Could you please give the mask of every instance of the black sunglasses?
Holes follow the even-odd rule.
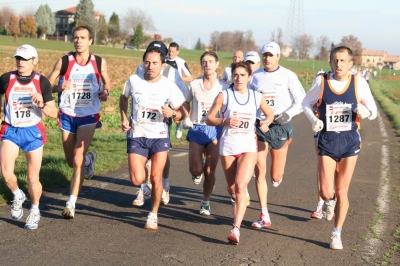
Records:
[[[34,58],[32,58],[26,59],[20,56],[15,56],[15,59],[18,61],[28,61],[32,59]]]

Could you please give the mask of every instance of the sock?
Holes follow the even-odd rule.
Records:
[[[201,203],[202,206],[206,206],[210,204],[209,203],[211,202],[202,200]]]
[[[12,192],[14,195],[14,199],[18,199],[22,198],[22,191],[18,188],[16,191],[12,191]]]
[[[72,195],[70,195],[70,197],[68,201],[74,206],[75,206],[77,199],[77,197]]]
[[[247,188],[246,191],[246,196],[249,196],[249,193]]]
[[[170,187],[169,180],[168,178],[162,178],[162,184],[164,189],[168,189],[169,191]]]
[[[85,159],[84,166],[89,166],[91,158],[90,157],[87,153],[85,156]]]
[[[30,212],[32,213],[39,214],[40,213],[39,208],[39,204],[35,205],[32,204],[31,207]]]
[[[155,213],[149,212],[148,217],[152,217],[157,219],[157,213]]]
[[[319,206],[323,206],[324,202],[325,201],[321,199],[319,200],[317,205]]]
[[[268,211],[268,208],[261,208],[261,211],[263,215],[266,219],[270,219]]]
[[[334,227],[333,232],[340,234],[341,234],[342,230],[342,228],[335,228]]]

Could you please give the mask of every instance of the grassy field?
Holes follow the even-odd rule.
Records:
[[[143,51],[135,51],[109,47],[92,46],[90,51],[101,56],[107,60],[109,73],[112,83],[112,90],[108,101],[102,104],[101,117],[103,128],[97,129],[90,149],[97,150],[98,158],[96,165],[96,173],[99,174],[116,169],[127,162],[126,147],[125,139],[120,129],[120,120],[118,104],[120,94],[124,83],[129,76],[135,72],[136,68],[141,62]],[[37,40],[39,39],[20,38],[15,43],[10,36],[0,36],[0,74],[16,69],[13,55],[18,46],[27,43],[36,47],[39,54],[39,63],[36,70],[48,77],[56,61],[67,52],[74,49],[72,43]],[[48,141],[44,149],[43,161],[40,179],[45,191],[58,186],[62,187],[68,186],[72,171],[65,162],[61,142],[60,130],[57,125],[57,121],[46,118],[44,122],[46,126],[48,137]],[[389,71],[385,69],[382,73],[382,80],[371,81],[371,83],[375,96],[389,114],[397,128],[400,128],[400,120],[396,116],[400,108],[396,106],[400,98],[400,91],[395,87],[399,84],[397,77],[388,76]],[[329,70],[329,65],[326,61],[306,60],[300,63],[294,60],[281,59],[280,64],[297,73],[306,91],[319,69]],[[200,66],[199,58],[203,51],[189,50],[181,50],[180,56],[186,60],[194,76],[200,76],[202,72]],[[25,157],[21,153],[16,163],[16,173],[21,190],[27,191],[26,170]],[[222,75],[223,68],[232,62],[232,53],[218,52],[220,63],[218,74]],[[0,181],[0,205],[12,199],[12,194]],[[185,143],[185,131],[184,136],[179,140],[172,134],[172,143],[177,144]]]

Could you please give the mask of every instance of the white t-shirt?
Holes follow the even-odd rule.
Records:
[[[313,109],[314,105],[318,102],[320,96],[321,90],[321,86],[322,76],[319,76],[314,79],[310,89],[303,100],[302,105],[304,112],[311,122],[314,116]],[[357,82],[356,81],[357,87],[358,99],[363,102],[366,106],[372,113],[369,119],[372,120],[376,118],[377,114],[377,108],[369,86],[365,79],[356,76]],[[343,81],[339,81],[334,79],[334,74],[330,72],[330,85],[332,89],[336,92],[340,92],[348,86],[348,80]]]
[[[225,80],[227,82],[231,83],[232,81],[231,66],[229,66],[225,68],[223,72],[223,80]]]
[[[186,85],[182,78],[178,72],[178,70],[169,65],[167,65],[162,69],[160,74],[167,78],[176,84],[183,94],[185,94],[187,89]],[[142,63],[137,67],[136,72],[136,74],[141,73],[143,74],[144,72],[144,63]]]
[[[190,114],[190,118],[193,124],[206,125],[205,120],[210,109],[215,99],[220,92],[229,88],[229,84],[219,78],[218,78],[213,87],[209,90],[205,90],[203,83],[203,77],[199,77],[189,83],[188,89],[185,95],[185,100],[190,103],[192,100],[192,105]]]
[[[304,90],[296,74],[293,72],[281,66],[279,66],[277,70],[270,72],[265,71],[265,69],[260,69],[254,72],[252,80],[249,87],[254,90],[262,93],[269,106],[273,109],[274,115],[278,115],[285,112],[290,116],[290,120],[294,116],[302,112],[302,108],[301,104],[304,98],[305,94]],[[261,120],[266,120],[261,110],[258,110],[257,117]]]
[[[179,57],[175,57],[174,59],[168,58],[167,56],[166,61],[175,61],[177,65],[178,69],[178,72],[182,78],[182,76],[183,72],[185,75],[186,76],[192,76],[192,75],[185,60]]]
[[[144,79],[143,74],[135,74],[130,76],[126,82],[122,93],[127,98],[131,97],[130,122],[132,122],[132,127],[128,132],[127,136],[131,138],[144,137],[151,139],[158,138],[164,138],[168,137],[168,127],[166,123],[165,118],[162,113],[161,107],[167,105],[174,109],[182,105],[184,101],[184,96],[177,86],[171,81],[163,76],[162,76],[160,80],[154,83],[149,82]]]

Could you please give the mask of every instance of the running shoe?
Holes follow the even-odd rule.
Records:
[[[323,215],[325,219],[329,221],[333,218],[335,213],[334,212],[335,210],[336,200],[327,200],[329,201],[325,201],[324,204],[325,208],[324,206],[325,211]]]
[[[75,206],[74,206],[68,201],[67,200],[66,206],[62,213],[62,216],[66,219],[72,219],[74,218],[75,210]]]
[[[89,155],[90,162],[89,165],[84,167],[85,169],[85,179],[88,180],[92,178],[94,174],[95,170],[95,162],[97,158],[97,153],[94,151],[90,151],[86,154]]]
[[[169,203],[170,197],[169,193],[170,189],[169,188],[167,189],[163,189],[161,200],[161,204],[163,205],[167,205]]]
[[[11,216],[12,218],[17,220],[21,218],[23,215],[23,210],[22,205],[24,202],[26,198],[25,194],[24,194],[21,189],[21,197],[17,199],[15,197],[13,201],[12,200],[11,211]]]
[[[151,191],[146,184],[144,187],[145,188],[140,188],[137,193],[137,197],[136,198],[132,203],[133,206],[143,206],[145,201],[151,198]]]
[[[238,245],[239,241],[240,233],[239,227],[238,229],[235,225],[231,230],[230,233],[227,238],[230,244],[237,245]]]
[[[202,215],[211,215],[211,209],[210,204],[205,205],[201,204],[201,207],[199,213]]]
[[[251,205],[250,204],[251,199],[249,193],[248,195],[248,190],[246,190],[246,198],[247,206]]]
[[[259,229],[260,228],[267,227],[271,226],[271,223],[270,218],[265,215],[264,216],[262,212],[259,217],[256,221],[252,223],[252,227],[255,228]]]
[[[192,174],[192,180],[194,184],[199,185],[201,182],[203,177],[203,173],[202,173],[198,176],[193,176]]]
[[[24,228],[27,229],[33,230],[38,228],[38,224],[40,219],[40,213],[41,212],[37,213],[30,212],[29,216],[27,218],[26,223]]]
[[[277,182],[275,181],[271,178],[272,185],[275,187],[278,187],[281,183],[283,179],[283,175],[281,179],[281,180]]]
[[[182,122],[178,122],[180,123],[176,124],[176,128],[175,137],[179,139],[182,137]]]
[[[158,228],[158,224],[157,217],[153,215],[148,214],[150,215],[147,216],[147,220],[145,225],[145,229],[152,230],[157,230]]]
[[[317,208],[316,211],[315,211],[311,214],[311,218],[318,219],[322,219],[323,217],[323,204],[317,204]]]
[[[335,250],[339,250],[343,249],[343,247],[341,237],[341,233],[333,232],[332,231],[331,236],[330,248]]]

